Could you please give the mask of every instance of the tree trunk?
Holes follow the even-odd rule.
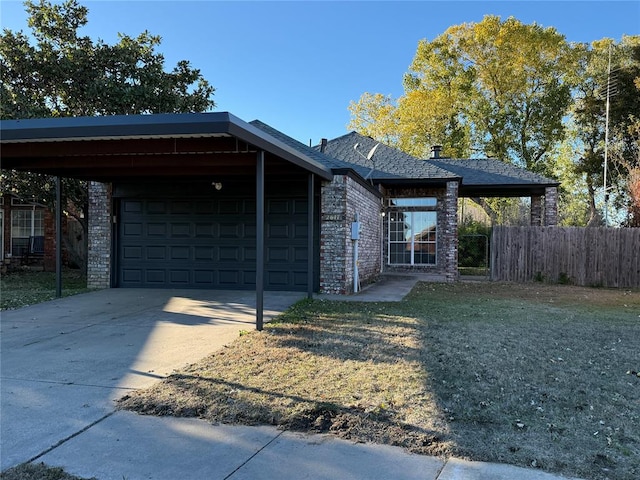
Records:
[[[595,227],[602,226],[602,218],[596,207],[595,200],[595,189],[591,177],[587,174],[586,181],[588,191],[589,201],[589,207],[590,217],[587,223],[586,227]]]

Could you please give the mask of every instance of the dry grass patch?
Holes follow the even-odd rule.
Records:
[[[283,316],[280,323],[268,324],[264,331],[247,334],[228,347],[172,376],[166,381],[149,390],[131,395],[121,401],[121,406],[141,413],[158,415],[199,416],[215,422],[251,424],[267,423],[295,430],[334,433],[343,438],[404,446],[415,452],[437,454],[447,451],[446,441],[440,438],[445,422],[427,385],[426,373],[420,363],[420,345],[416,319],[363,311],[349,314],[342,303],[302,302]]]
[[[58,467],[50,467],[42,463],[35,464],[25,463],[12,468],[0,473],[0,480],[87,480],[65,473],[63,469]],[[96,480],[94,477],[88,480]]]
[[[520,285],[484,283],[462,284],[419,284],[404,303],[359,303],[311,301],[299,303],[261,333],[255,332],[241,336],[235,343],[148,390],[137,392],[121,400],[121,407],[147,414],[197,416],[216,422],[253,424],[266,423],[290,429],[332,433],[351,440],[399,445],[417,453],[460,456],[476,460],[503,462],[597,480],[611,479],[630,480],[640,477],[640,378],[633,373],[640,370],[640,292],[536,284]]]

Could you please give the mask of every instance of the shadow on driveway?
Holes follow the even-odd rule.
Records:
[[[159,290],[141,289],[109,289],[57,300],[1,313],[0,334],[0,424],[0,470],[28,461],[89,427],[114,411],[113,401],[133,389],[145,388],[184,365],[195,362],[237,338],[240,331],[255,329],[255,293],[248,291]],[[264,292],[264,320],[268,321],[305,296],[298,292]]]

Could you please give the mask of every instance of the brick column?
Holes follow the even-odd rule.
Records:
[[[347,278],[347,263],[349,259],[347,249],[347,222],[352,220],[346,219],[346,185],[347,177],[343,175],[334,175],[332,182],[323,182],[321,189],[320,266],[320,293],[347,294],[346,285],[351,278]]]
[[[444,202],[443,215],[445,215],[445,229],[443,237],[443,243],[441,247],[446,250],[444,252],[445,266],[445,277],[448,282],[452,282],[458,280],[458,239],[457,216],[458,192],[459,184],[455,181],[451,182],[447,182],[446,191]]]
[[[533,196],[532,194],[531,199],[531,211],[530,226],[542,226],[542,197],[537,195]]]
[[[111,258],[112,232],[111,185],[95,182],[89,182],[88,189],[89,204],[88,213],[88,262],[87,283],[89,288],[109,288],[111,284]]]
[[[556,226],[558,218],[557,206],[558,192],[557,187],[548,187],[545,189],[544,212],[544,226]]]

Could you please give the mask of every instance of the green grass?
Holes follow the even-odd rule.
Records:
[[[399,445],[413,452],[512,464],[591,479],[634,480],[640,476],[640,378],[631,373],[640,371],[640,292],[539,284],[520,285],[487,283],[419,284],[403,303],[368,303],[305,301],[296,305],[263,331],[242,335],[234,344],[173,375],[156,386],[123,398],[120,406],[147,414],[197,416],[216,422],[253,424],[266,423],[289,429],[331,433],[351,440]]]
[[[14,272],[3,274],[0,280],[0,310],[14,309],[55,299],[55,272],[50,272],[21,270]],[[63,297],[91,291],[86,287],[86,279],[76,270],[63,269],[62,290]]]

